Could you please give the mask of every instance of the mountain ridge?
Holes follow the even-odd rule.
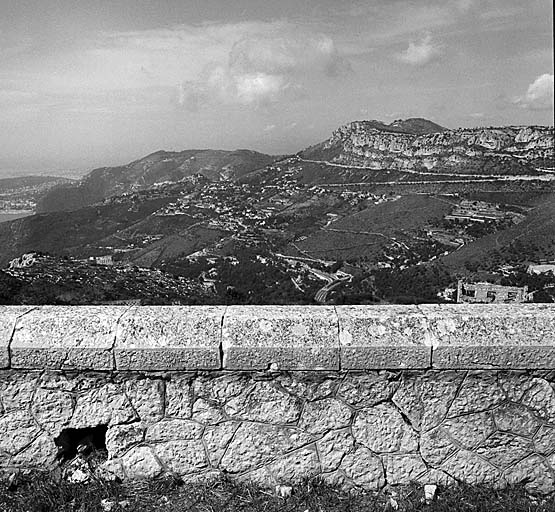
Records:
[[[92,170],[77,183],[55,189],[44,195],[37,205],[37,213],[57,211],[70,211],[99,202],[109,197],[145,189],[162,182],[176,182],[195,174],[200,174],[212,180],[227,179],[234,179],[257,168],[263,167],[274,161],[276,157],[245,149],[240,149],[231,151],[206,149],[202,150],[171,151],[159,150],[122,166],[110,167],[102,167]]]
[[[328,139],[298,152],[298,157],[345,167],[365,168],[369,170],[426,171],[461,174],[483,173],[487,175],[512,174],[534,174],[537,166],[553,160],[553,126],[518,126],[465,128],[449,129],[424,118],[396,119],[388,124],[379,120],[353,121],[334,130]],[[195,174],[200,174],[212,181],[235,180],[265,168],[280,158],[246,149],[233,150],[190,149],[181,151],[158,150],[122,166],[102,167],[93,170],[75,184],[68,184],[49,191],[38,201],[37,212],[70,211],[99,202],[109,197],[142,190],[161,182],[176,182]]]
[[[406,129],[403,121],[395,121],[396,128],[374,121],[354,121],[336,129],[328,139],[299,153],[305,159],[325,161],[336,164],[373,169],[413,170],[418,169],[464,173],[470,169],[474,171],[486,166],[485,160],[494,158],[501,164],[509,162],[517,174],[523,169],[533,170],[534,166],[542,165],[546,162],[553,166],[553,127],[545,126],[516,126],[445,129],[430,122],[433,126],[419,128],[420,133]],[[497,174],[501,174],[505,171],[501,169]]]

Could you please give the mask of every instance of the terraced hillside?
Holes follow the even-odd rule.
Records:
[[[515,264],[541,260],[555,261],[555,194],[550,194],[536,199],[533,206],[524,221],[506,229],[479,239],[446,256],[442,260],[448,267],[457,269],[464,267],[474,268],[493,269],[504,263]]]
[[[291,254],[299,253],[316,258],[340,260],[351,260],[363,258],[370,261],[376,260],[383,252],[385,248],[391,245],[410,244],[416,240],[419,232],[430,224],[443,218],[452,209],[453,204],[444,199],[425,195],[407,195],[394,200],[371,206],[363,211],[346,216],[315,232],[302,240],[290,245]]]

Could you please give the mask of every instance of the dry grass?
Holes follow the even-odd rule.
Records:
[[[436,499],[430,504],[424,503],[422,487],[414,486],[398,488],[388,493],[349,492],[318,482],[306,482],[293,489],[291,496],[282,498],[269,491],[223,479],[203,484],[186,484],[176,479],[167,479],[130,484],[94,481],[87,484],[72,484],[56,481],[52,476],[37,473],[25,476],[19,475],[9,483],[6,479],[0,483],[0,512],[9,512],[223,512],[391,512],[395,510],[390,498],[394,496],[399,512],[467,512],[553,512],[555,508],[555,496],[548,499],[539,500],[526,494],[522,486],[499,490],[483,487],[456,487],[438,490]]]

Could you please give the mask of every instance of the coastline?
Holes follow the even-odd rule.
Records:
[[[29,210],[9,210],[5,211],[0,211],[0,223],[15,220],[29,216],[33,215],[35,211]]]

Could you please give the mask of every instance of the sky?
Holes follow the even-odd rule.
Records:
[[[327,138],[335,128],[352,120],[377,119],[388,122],[406,117],[425,117],[449,128],[517,124],[553,124],[553,13],[551,1],[543,0],[105,0],[0,0],[0,173],[72,169],[87,170],[100,166],[123,164],[160,149],[179,150],[194,148],[251,149],[273,154],[291,153]]]

